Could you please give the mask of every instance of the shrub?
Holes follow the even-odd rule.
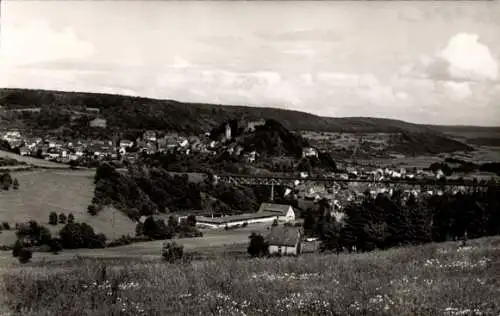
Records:
[[[59,233],[63,248],[67,249],[88,248],[104,248],[105,246],[106,237],[102,234],[96,234],[91,226],[85,223],[71,223],[64,226]]]
[[[242,227],[247,227],[248,226],[248,222],[244,222],[242,225]]]
[[[18,190],[19,188],[19,183],[16,177],[13,181],[13,184],[12,185],[14,190]]]
[[[5,230],[10,230],[10,226],[8,222],[3,222],[2,224],[2,228]]]
[[[12,248],[12,253],[13,257],[18,257],[21,250],[24,246],[24,244],[21,240],[17,239]]]
[[[49,215],[49,224],[52,225],[57,225],[58,223],[58,217],[56,213],[55,212],[51,212]]]
[[[63,250],[62,244],[60,240],[56,238],[52,238],[49,244],[50,250],[53,254],[57,254],[61,251]]]
[[[143,236],[143,224],[139,222],[140,223],[137,223],[135,230],[136,236]]]
[[[68,224],[71,224],[75,222],[75,219],[73,214],[71,212],[68,216],[67,221]]]
[[[176,262],[182,259],[183,257],[184,252],[183,250],[183,246],[178,244],[174,242],[167,242],[163,244],[162,253],[163,260],[168,261],[166,262],[172,263]]]
[[[28,248],[22,248],[19,252],[18,259],[20,263],[25,264],[23,263],[27,263],[31,260],[32,256],[32,251]]]
[[[257,257],[265,255],[268,253],[268,246],[263,236],[259,234],[252,232],[253,233],[249,236],[250,242],[250,243],[247,249],[248,253],[253,257]]]
[[[96,205],[94,204],[90,204],[87,209],[88,213],[93,216],[97,215],[98,209]]]
[[[127,235],[124,235],[119,238],[110,242],[107,246],[110,247],[115,247],[127,245],[131,244],[135,241],[134,240],[131,236]]]
[[[278,220],[276,219],[275,218],[272,224],[273,227],[278,226]]]
[[[65,214],[64,213],[60,213],[59,216],[59,223],[64,224],[66,224],[67,218]]]

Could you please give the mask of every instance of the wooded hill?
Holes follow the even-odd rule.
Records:
[[[126,129],[133,130],[150,129],[172,131],[190,134],[204,133],[230,120],[243,118],[249,120],[269,119],[279,121],[287,130],[298,131],[305,130],[323,132],[379,133],[403,133],[406,139],[414,139],[409,145],[431,148],[430,152],[448,152],[460,150],[471,150],[469,146],[449,138],[433,127],[389,119],[361,117],[336,118],[319,116],[303,112],[265,107],[232,106],[215,104],[185,103],[172,100],[164,100],[118,95],[91,93],[20,89],[0,89],[0,102],[3,110],[0,116],[0,121],[4,127],[14,122],[32,129],[54,129],[69,128],[72,114],[90,107],[100,109],[99,116],[107,120],[108,129]],[[5,110],[20,108],[36,108],[41,108],[40,112],[14,112]],[[73,129],[78,127],[73,123]]]

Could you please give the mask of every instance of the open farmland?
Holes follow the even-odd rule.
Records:
[[[10,266],[3,269],[4,310],[17,311],[17,315],[78,315],[85,310],[87,315],[262,315],[498,315],[500,311],[500,238],[470,240],[468,247],[459,248],[456,242],[403,248],[360,254],[325,255],[313,254],[295,258],[237,259],[223,258],[205,261],[195,261],[189,264],[166,264],[127,259],[106,260],[100,259],[81,259],[71,263],[33,263],[23,267]],[[100,267],[108,266],[107,279],[97,284]]]
[[[103,210],[97,217],[90,216],[87,212],[87,207],[90,203],[93,196],[94,185],[93,180],[94,171],[37,170],[12,173],[12,176],[18,179],[20,184],[20,190],[0,191],[0,222],[7,221],[12,227],[17,222],[23,222],[32,219],[48,227],[54,233],[58,232],[62,225],[53,226],[47,225],[50,212],[73,214],[76,221],[89,223],[99,233],[103,233],[110,238],[114,236],[118,237],[123,234],[134,234],[135,224],[121,213],[113,209]],[[11,244],[15,241],[14,231],[4,231],[0,236],[0,245]]]

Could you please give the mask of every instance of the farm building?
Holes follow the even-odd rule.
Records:
[[[286,255],[299,255],[301,252],[301,242],[303,234],[300,227],[284,226],[274,226],[267,237],[268,248],[269,254]]]
[[[89,122],[89,126],[91,127],[106,128],[107,124],[107,121],[104,119],[99,118],[95,118]]]
[[[266,203],[262,203],[257,213],[274,213],[278,220],[279,221],[290,222],[295,221],[295,212],[294,208],[290,205],[278,204]]]
[[[220,228],[229,227],[247,224],[262,223],[271,223],[279,217],[275,212],[259,212],[255,213],[250,213],[235,215],[219,217],[211,218],[212,217],[198,216],[196,218],[196,225],[213,228]]]

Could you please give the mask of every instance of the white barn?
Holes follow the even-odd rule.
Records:
[[[278,220],[278,221],[285,222],[291,222],[295,221],[295,212],[294,208],[290,205],[276,204],[266,203],[262,203],[257,213],[274,213]]]

